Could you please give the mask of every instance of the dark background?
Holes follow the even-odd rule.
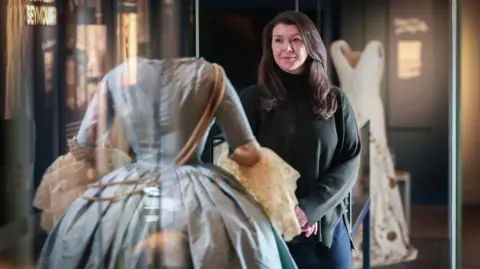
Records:
[[[436,44],[425,48],[429,55],[435,55],[435,59],[426,59],[425,64],[433,78],[423,80],[416,87],[420,91],[413,103],[406,103],[391,97],[402,95],[408,85],[395,84],[397,87],[388,87],[389,81],[395,79],[389,72],[395,65],[395,53],[389,45],[391,23],[400,5],[405,16],[410,9],[412,14],[418,15],[418,4],[414,1],[358,0],[340,0],[315,2],[300,0],[299,9],[309,15],[316,22],[328,49],[332,41],[344,38],[354,50],[362,50],[369,40],[379,40],[384,44],[387,57],[386,68],[381,88],[386,112],[389,144],[396,157],[396,168],[407,171],[412,174],[412,203],[418,205],[448,205],[448,119],[449,103],[448,99],[449,83],[448,49],[449,39],[449,0],[427,0],[432,15],[430,25],[432,40],[425,44]],[[261,54],[261,29],[277,13],[287,9],[294,9],[295,5],[294,1],[257,1],[247,0],[236,3],[232,1],[205,0],[200,2],[200,56],[223,65],[233,84],[239,91],[256,82],[256,71]],[[406,113],[411,107],[421,107],[428,102],[431,115],[424,120],[421,128],[411,124],[392,124],[389,115]],[[321,12],[316,11],[317,4],[322,8]],[[332,71],[333,82],[338,83]]]
[[[387,121],[389,143],[396,157],[397,168],[408,171],[412,174],[412,203],[418,205],[448,205],[448,101],[449,69],[448,64],[449,0],[428,0],[432,9],[432,41],[431,54],[436,56],[431,72],[435,75],[433,80],[425,82],[424,89],[429,92],[431,116],[422,128],[393,125]],[[238,91],[256,82],[257,67],[261,56],[261,33],[263,26],[279,12],[295,8],[295,2],[291,0],[246,0],[238,1],[200,0],[200,55],[208,60],[223,65],[230,79]],[[381,87],[388,121],[390,113],[402,114],[411,106],[420,106],[426,101],[421,98],[414,99],[414,103],[392,105],[392,95],[401,94],[402,87],[389,87],[389,70],[395,64],[389,44],[390,40],[389,34],[392,17],[395,13],[392,6],[404,5],[404,9],[414,11],[417,7],[414,1],[382,0],[299,0],[299,10],[310,16],[316,23],[328,48],[333,40],[345,39],[356,50],[361,50],[370,40],[379,40],[384,44],[387,56],[386,70]],[[35,120],[37,133],[36,171],[35,181],[38,182],[42,173],[60,152],[65,150],[62,146],[65,134],[63,117],[68,119],[68,115],[62,115],[63,96],[64,66],[63,61],[67,54],[65,41],[61,41],[65,35],[65,27],[61,25],[63,11],[59,10],[58,42],[62,47],[57,48],[56,77],[54,96],[46,96],[43,89],[42,74],[36,73],[32,89],[36,116]],[[184,7],[181,13],[182,37],[182,56],[195,56],[195,25],[189,22],[189,10],[193,5],[193,0],[182,0]],[[5,79],[5,41],[4,34],[6,7],[2,2],[0,10],[0,81],[2,90],[0,96],[0,115],[3,115],[3,102]],[[152,34],[156,34],[157,39],[152,40],[152,57],[160,57],[157,52],[161,42],[158,38],[158,18],[151,16]],[[34,34],[32,48],[36,53],[40,54],[42,34]],[[114,16],[106,11],[105,23],[113,28]],[[152,13],[161,9],[152,0]],[[42,56],[35,56],[35,62],[42,62]],[[114,35],[114,31],[109,30],[110,42]],[[337,83],[332,69],[332,80]]]

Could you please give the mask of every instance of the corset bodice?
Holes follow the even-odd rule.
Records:
[[[158,162],[164,159],[173,159],[189,138],[207,104],[212,82],[204,71],[206,61],[190,58],[169,60],[130,60],[112,70],[106,78],[112,104],[119,121],[138,160],[152,162]],[[198,159],[203,149],[205,137],[196,152],[191,158]],[[136,76],[131,76],[130,71],[136,69]]]

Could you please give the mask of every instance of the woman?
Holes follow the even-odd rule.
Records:
[[[222,68],[201,59],[130,60],[111,71],[105,76],[98,91],[90,104],[77,137],[78,143],[84,147],[94,146],[95,137],[107,135],[115,115],[136,155],[136,162],[122,167],[101,178],[100,183],[92,187],[72,204],[55,226],[44,245],[38,264],[38,268],[146,268],[150,266],[161,268],[296,268],[286,246],[274,230],[258,205],[245,191],[233,177],[220,169],[202,164],[199,160],[207,132],[211,125],[211,117],[215,116],[232,150],[232,159],[244,166],[252,166],[260,160],[259,147],[253,135],[234,89],[224,75]]]
[[[326,49],[314,24],[307,16],[299,12],[287,11],[276,16],[263,30],[263,54],[258,73],[258,85],[247,88],[241,93],[241,101],[258,142],[263,146],[271,149],[300,173],[296,193],[299,203],[296,210],[303,233],[288,244],[291,253],[300,269],[315,268],[352,269],[351,240],[346,212],[347,208],[346,199],[355,182],[359,166],[360,144],[356,121],[351,106],[342,91],[331,86],[327,74],[327,60]]]

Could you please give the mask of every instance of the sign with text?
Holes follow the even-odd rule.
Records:
[[[137,0],[121,0],[119,1],[118,2],[118,13],[137,13]]]
[[[410,0],[390,1],[389,45],[388,96],[388,121],[391,128],[429,128],[433,125],[434,104],[432,96],[435,90],[433,83],[435,79],[434,72],[435,59],[434,54],[434,13],[433,0],[418,1]]]
[[[25,23],[28,25],[57,26],[57,8],[55,5],[55,0],[25,0]]]

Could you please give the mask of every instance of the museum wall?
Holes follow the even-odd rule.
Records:
[[[356,50],[362,49],[370,40],[380,40],[385,46],[387,61],[385,73],[381,88],[385,107],[387,129],[389,142],[392,152],[395,156],[397,168],[411,173],[412,197],[412,203],[418,205],[448,205],[448,115],[449,69],[448,65],[449,33],[449,0],[424,0],[419,8],[419,1],[411,0],[400,1],[370,0],[341,0],[341,23],[340,36],[350,44]],[[407,18],[417,16],[427,21],[429,31],[429,38],[424,43],[424,53],[428,53],[429,58],[423,63],[428,72],[427,78],[416,82],[417,85],[401,81],[392,76],[391,70],[396,64],[396,54],[392,49],[392,25],[395,17]],[[407,93],[412,98],[403,98]]]
[[[5,86],[6,56],[6,18],[6,3],[0,3],[0,135],[0,139],[4,137],[4,120],[4,106]],[[7,191],[7,186],[3,180],[0,184],[0,227],[7,222],[7,217],[1,205],[5,203],[4,197]],[[5,173],[5,161],[6,154],[4,149],[0,154],[0,173]],[[5,143],[2,141],[0,141],[0,148],[4,148]]]
[[[6,2],[3,2],[0,6],[0,119],[3,119],[3,112],[4,108],[3,104],[4,104],[5,85],[6,57],[5,53],[6,49]]]
[[[449,0],[423,0],[419,2],[415,0],[390,1],[386,0],[333,0],[329,1],[299,0],[299,10],[306,13],[313,19],[316,19],[327,47],[338,38],[344,39],[356,50],[362,49],[368,41],[376,39],[384,44],[389,59],[382,84],[382,95],[385,105],[390,146],[396,158],[397,168],[412,173],[412,204],[448,205],[448,95],[449,87],[448,58]],[[270,1],[232,1],[206,0],[200,2],[200,56],[223,65],[235,87],[239,90],[255,82],[257,65],[261,54],[260,29],[277,13],[286,9],[293,9],[296,3],[292,0]],[[422,41],[425,72],[424,76],[410,82],[404,82],[395,77],[389,67],[396,65],[394,51],[389,48],[394,40],[391,30],[394,16],[405,18],[419,16],[427,22],[429,29]],[[235,51],[249,51],[238,57]],[[324,10],[319,14],[315,13],[318,6]]]
[[[412,199],[414,204],[448,204],[448,57],[448,19],[449,11],[448,0],[426,0],[421,2],[429,3],[431,16],[430,20],[431,38],[436,45],[426,49],[433,49],[435,56],[434,62],[430,61],[431,73],[435,73],[435,77],[419,94],[428,93],[429,98],[416,98],[414,102],[403,107],[392,100],[392,96],[402,96],[402,86],[390,87],[389,70],[385,70],[385,78],[382,83],[382,96],[385,102],[389,140],[392,150],[396,157],[397,167],[412,173]],[[223,28],[217,22],[222,18],[249,19],[259,25],[252,32],[259,36],[261,31],[260,25],[267,21],[281,9],[294,9],[294,0],[271,1],[236,1],[236,6],[227,1],[209,0],[203,1],[201,7],[206,13],[202,13],[200,29],[201,56],[226,65],[226,69],[235,85],[240,89],[255,82],[255,72],[250,76],[237,78],[235,72],[240,65],[229,66],[236,53],[225,50],[225,58],[218,50],[214,50],[216,56],[209,52],[217,42],[224,45],[225,35],[213,34],[202,24],[211,24],[216,29]],[[413,0],[396,1],[380,0],[343,0],[330,2],[340,9],[338,19],[335,13],[322,13],[324,22],[329,15],[329,21],[341,22],[338,30],[333,26],[328,29],[334,32],[329,35],[334,41],[339,36],[347,41],[354,49],[361,49],[369,41],[375,39],[381,41],[389,54],[390,31],[392,16],[392,3],[406,5],[404,10],[419,10],[417,1]],[[422,107],[422,103],[428,103],[429,114],[420,124],[411,124],[404,121],[399,124],[393,115],[403,115],[411,107]],[[310,14],[314,17],[318,2],[312,0],[300,0],[300,10]],[[395,64],[389,60],[387,67]],[[323,1],[321,5],[326,5],[327,1]],[[0,83],[5,79],[0,76]],[[0,36],[5,32],[0,30]]]
[[[480,86],[480,76],[478,76],[478,70],[480,70],[480,33],[477,28],[480,23],[480,2],[477,0],[462,0],[462,23],[461,66],[461,136],[462,158],[463,201],[466,204],[480,204],[480,167],[478,164],[480,148],[480,123],[478,120],[480,97],[479,84]]]

